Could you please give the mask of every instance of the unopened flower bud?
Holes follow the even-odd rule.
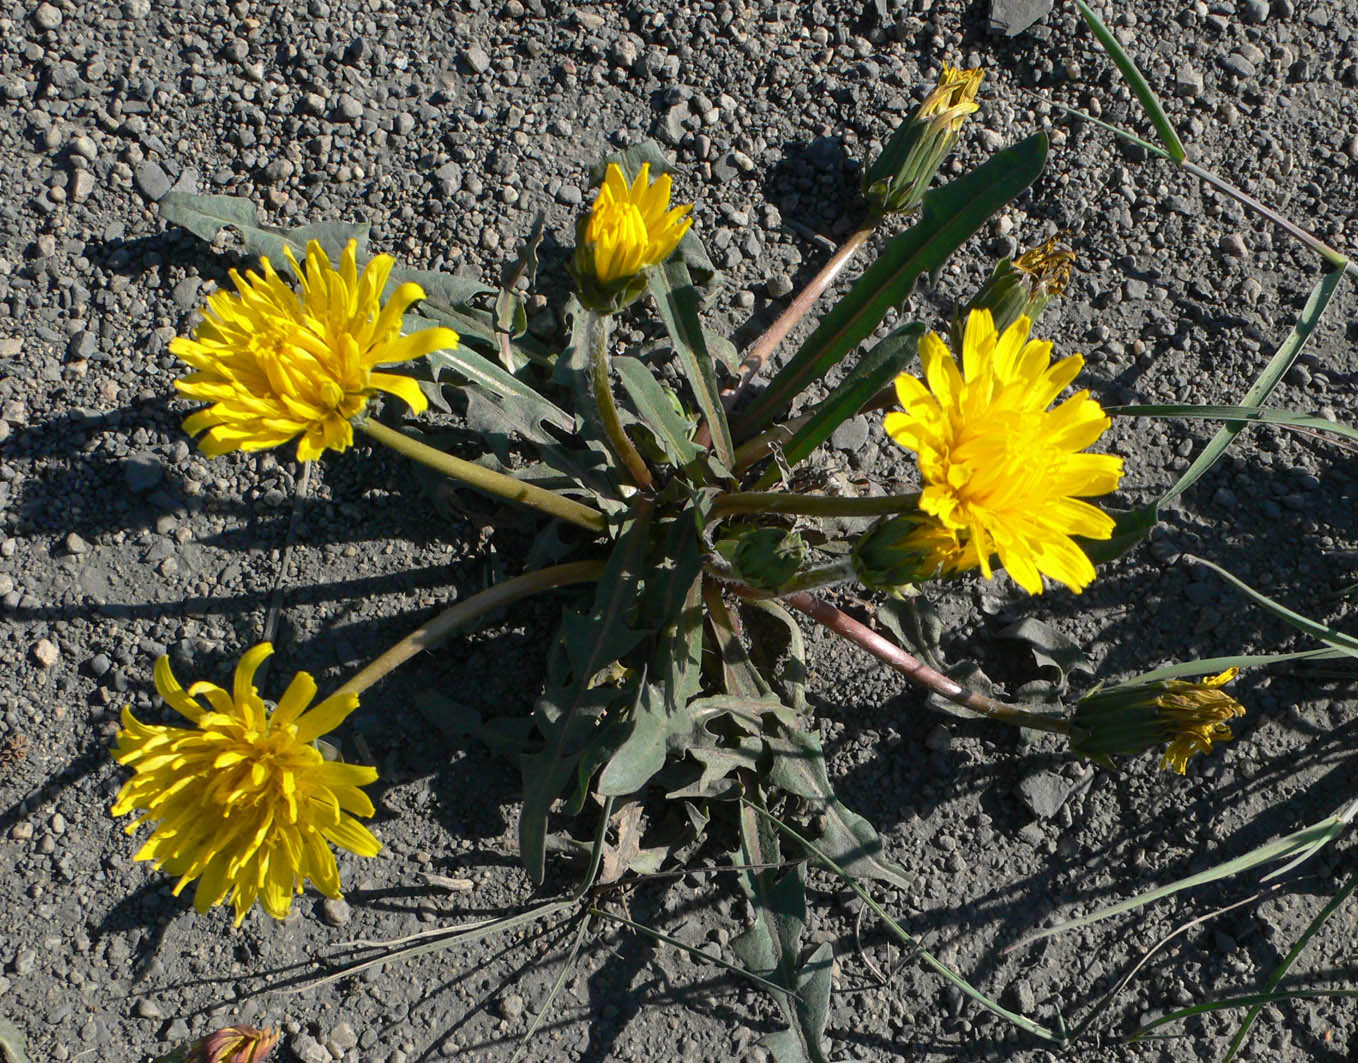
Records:
[[[979,566],[975,549],[960,542],[956,533],[942,526],[935,518],[918,511],[879,518],[855,543],[851,556],[855,575],[864,586],[899,596],[902,588],[933,579],[949,577]]]
[[[782,528],[754,528],[736,537],[724,539],[717,544],[718,550],[731,565],[736,577],[750,586],[762,590],[775,591],[780,589],[796,575],[807,556],[807,547],[798,533]]]
[[[985,72],[980,68],[969,70],[945,67],[937,85],[912,116],[900,125],[879,156],[864,174],[864,192],[878,214],[905,212],[914,208],[921,201],[968,115],[979,109],[974,97]]]
[[[203,1037],[180,1046],[171,1052],[158,1058],[154,1063],[265,1063],[280,1039],[277,1030],[262,1030],[246,1025],[238,1025],[215,1031]]]
[[[1074,752],[1094,758],[1138,754],[1163,743],[1169,743],[1161,762],[1162,768],[1184,774],[1191,755],[1210,751],[1213,743],[1230,740],[1234,736],[1226,720],[1245,715],[1245,708],[1220,689],[1237,676],[1239,668],[1230,668],[1216,676],[1193,682],[1170,680],[1125,685],[1094,691],[1079,702],[1072,721],[1081,736],[1071,741]]]

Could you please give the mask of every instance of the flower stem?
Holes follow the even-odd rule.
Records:
[[[531,507],[595,532],[603,532],[608,526],[603,514],[593,508],[558,494],[443,452],[369,418],[354,421],[355,427],[404,456],[491,495]]]
[[[1069,721],[1056,717],[1030,712],[963,687],[833,606],[805,592],[801,592],[782,598],[783,602],[804,613],[837,634],[853,642],[906,676],[911,682],[930,690],[969,710],[1010,725],[1068,735],[1072,732]]]
[[[776,513],[818,516],[871,516],[904,512],[918,508],[919,494],[855,498],[775,492],[728,492],[716,495],[710,515],[711,520],[737,513]]]
[[[590,346],[592,391],[601,426],[614,453],[627,470],[632,481],[639,489],[646,490],[652,486],[653,478],[648,466],[627,435],[621,422],[611,388],[609,348],[609,318],[590,309],[586,329]]]
[[[502,582],[448,608],[395,644],[342,686],[336,693],[361,693],[422,650],[431,648],[460,626],[530,595],[573,584],[597,580],[604,571],[605,561],[581,561],[558,565],[528,573]]]

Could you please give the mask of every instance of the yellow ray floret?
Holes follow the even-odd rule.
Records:
[[[374,371],[377,366],[409,361],[459,344],[456,331],[433,327],[402,337],[402,315],[426,294],[417,283],[400,284],[383,306],[381,299],[395,261],[388,255],[377,255],[358,273],[356,243],[350,240],[336,270],[318,243],[309,242],[303,269],[287,247],[284,252],[299,285],[296,290],[281,279],[267,258],[261,259],[262,274],[230,272],[237,291],[211,294],[202,322],[191,337],[175,337],[169,350],[197,371],[175,382],[181,395],[212,404],[189,417],[183,427],[191,435],[204,433],[198,445],[210,457],[233,451],[271,448],[298,437],[298,460],[317,459],[326,449],[343,450],[353,443],[352,420],[378,390],[395,394],[419,414],[428,405],[417,383],[409,377]]]
[[[616,163],[610,163],[584,230],[585,259],[599,285],[613,285],[667,259],[691,227],[691,204],[670,208],[672,182],[669,174],[662,174],[654,183],[650,182],[649,163],[643,165],[630,187],[622,170]]]
[[[928,332],[919,343],[924,380],[902,373],[895,383],[902,410],[886,414],[885,429],[897,443],[916,453],[924,485],[919,508],[936,518],[941,528],[956,535],[986,577],[991,577],[993,556],[1028,593],[1041,593],[1044,574],[1080,592],[1095,575],[1092,564],[1071,537],[1110,538],[1114,519],[1081,499],[1114,491],[1122,474],[1122,459],[1112,455],[1081,453],[1109,427],[1109,418],[1087,391],[1080,391],[1052,409],[1048,408],[1084,365],[1079,354],[1051,364],[1052,343],[1028,339],[1030,320],[1022,316],[1001,335],[997,333],[988,309],[970,313],[964,335],[961,367],[940,337]]]
[[[326,761],[312,743],[339,725],[358,706],[357,694],[335,695],[308,709],[318,689],[310,674],[298,673],[271,714],[252,683],[255,671],[274,649],[266,642],[249,649],[238,664],[231,693],[204,680],[186,689],[175,679],[166,656],[156,662],[155,681],[162,698],[195,726],[188,728],[142,724],[124,707],[114,757],[136,773],[123,786],[111,811],[116,816],[142,810],[143,814],[126,829],[131,833],[148,821],[156,827],[135,857],[179,877],[175,895],[196,878],[195,909],[201,914],[230,895],[238,926],[257,899],[275,919],[287,917],[293,896],[309,878],[326,897],[340,897],[340,881],[331,843],[365,856],[376,856],[381,843],[353,817],[373,815],[373,805],[360,787],[377,779],[375,768]]]
[[[1162,769],[1186,774],[1188,760],[1193,754],[1209,752],[1214,742],[1224,742],[1233,738],[1233,732],[1225,720],[1246,715],[1244,707],[1220,688],[1237,676],[1240,669],[1232,667],[1214,677],[1205,678],[1196,682],[1169,680],[1155,702],[1164,731],[1171,740],[1161,762]]]

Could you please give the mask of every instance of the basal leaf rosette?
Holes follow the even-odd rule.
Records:
[[[663,262],[672,254],[692,224],[692,204],[671,207],[672,181],[667,173],[651,182],[649,163],[644,163],[630,185],[620,165],[610,162],[589,214],[580,220],[577,229],[577,246],[568,266],[578,285],[581,302],[598,313],[616,313],[645,292],[644,270]]]
[[[168,657],[160,657],[155,666],[156,689],[169,704],[194,725],[190,728],[142,724],[124,707],[114,758],[136,773],[123,786],[111,811],[116,817],[140,810],[144,813],[126,829],[131,834],[145,823],[155,823],[152,835],[134,857],[180,877],[173,891],[177,896],[190,881],[198,880],[193,904],[200,914],[230,896],[238,926],[257,899],[274,919],[288,916],[292,897],[308,879],[328,898],[342,895],[332,843],[363,856],[376,856],[381,844],[355,817],[370,817],[375,809],[361,787],[377,778],[375,768],[327,761],[312,743],[336,727],[359,706],[357,694],[335,695],[308,709],[318,689],[310,674],[299,672],[271,713],[252,683],[257,668],[274,650],[263,642],[246,652],[236,668],[232,692],[202,680],[185,690],[172,674]]]
[[[920,532],[938,542],[941,535],[953,540],[944,553],[955,562],[965,555],[989,579],[995,556],[1019,585],[1032,594],[1042,593],[1044,575],[1080,592],[1095,577],[1093,565],[1072,537],[1110,538],[1114,519],[1082,499],[1115,491],[1122,474],[1121,457],[1083,452],[1111,425],[1101,406],[1084,390],[1049,408],[1084,366],[1079,354],[1051,363],[1052,343],[1029,339],[1030,321],[1025,315],[999,334],[988,309],[970,313],[963,337],[961,366],[937,333],[926,333],[919,345],[924,380],[904,372],[895,381],[902,410],[886,414],[884,427],[893,440],[917,455],[923,486],[918,509],[934,521]]]
[[[303,269],[287,247],[284,251],[297,282],[296,290],[283,281],[267,258],[261,259],[262,274],[230,272],[236,291],[211,294],[202,321],[191,338],[175,337],[169,349],[197,371],[175,382],[181,395],[212,404],[188,417],[183,428],[191,435],[203,434],[198,446],[208,456],[271,448],[297,438],[297,460],[313,460],[328,449],[343,451],[353,444],[352,421],[379,390],[401,398],[417,414],[428,406],[417,382],[406,376],[376,371],[378,366],[410,361],[459,344],[456,331],[438,326],[402,336],[402,315],[426,294],[417,283],[400,284],[384,305],[381,298],[395,263],[391,256],[377,255],[358,273],[356,241],[349,241],[336,270],[316,240],[309,243]]]

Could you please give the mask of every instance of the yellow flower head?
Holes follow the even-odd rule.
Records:
[[[139,809],[145,813],[127,828],[129,834],[148,821],[157,823],[152,834],[135,856],[179,877],[175,895],[196,878],[195,909],[202,914],[230,894],[238,926],[257,899],[275,919],[287,917],[293,896],[309,878],[326,897],[340,897],[340,882],[331,843],[365,856],[376,856],[381,844],[354,816],[371,816],[375,808],[360,787],[377,779],[375,768],[326,761],[311,742],[337,727],[358,705],[357,694],[334,695],[307,711],[318,689],[309,673],[298,673],[271,714],[252,683],[257,668],[274,650],[263,642],[246,652],[237,666],[232,693],[203,680],[185,690],[173,676],[167,656],[156,661],[155,680],[160,695],[195,726],[187,728],[141,724],[125,706],[113,755],[136,774],[123,785],[111,812],[117,817]]]
[[[1230,668],[1216,676],[1195,681],[1167,680],[1119,686],[1093,692],[1079,702],[1072,721],[1081,736],[1072,743],[1074,750],[1087,756],[1133,755],[1163,743],[1169,743],[1160,763],[1162,768],[1185,774],[1190,756],[1210,751],[1213,744],[1234,738],[1227,720],[1245,715],[1245,708],[1220,688],[1237,677],[1239,668]]]
[[[1169,680],[1164,683],[1164,690],[1155,700],[1162,726],[1173,737],[1161,761],[1162,768],[1185,774],[1188,760],[1194,753],[1208,753],[1214,741],[1226,741],[1234,738],[1231,729],[1225,721],[1234,717],[1244,716],[1246,709],[1219,688],[1237,677],[1239,669],[1232,667],[1216,676],[1196,682]]]
[[[967,116],[980,109],[975,98],[984,74],[984,68],[964,70],[946,65],[937,85],[922,103],[915,118],[928,121],[935,132],[956,133]]]
[[[913,512],[881,518],[868,529],[855,545],[851,557],[855,573],[861,583],[870,588],[896,594],[901,588],[934,579],[946,579],[977,568],[980,561],[973,544],[962,542],[957,533],[943,526],[936,518],[923,513]]]
[[[399,396],[418,414],[428,405],[417,383],[409,377],[373,371],[376,366],[407,361],[459,344],[456,331],[433,327],[402,337],[402,315],[426,294],[417,283],[401,284],[383,306],[381,299],[395,260],[379,254],[358,274],[356,241],[348,243],[337,270],[316,241],[311,241],[302,269],[288,247],[284,251],[300,290],[294,290],[280,278],[267,258],[261,259],[263,274],[230,272],[237,291],[214,293],[192,338],[175,337],[169,349],[197,371],[175,383],[182,396],[212,403],[183,422],[189,435],[204,434],[198,445],[206,455],[271,448],[298,437],[298,460],[317,459],[326,449],[345,450],[354,441],[351,422],[378,390]]]
[[[1014,260],[1014,266],[1023,274],[1032,299],[1041,296],[1047,298],[1060,295],[1068,284],[1075,258],[1075,252],[1062,244],[1067,234],[1062,232],[1027,251]]]
[[[280,1039],[277,1030],[260,1030],[247,1025],[238,1025],[215,1031],[196,1042],[187,1058],[188,1063],[265,1063]]]
[[[623,170],[615,163],[610,163],[585,226],[581,245],[577,250],[577,270],[588,275],[600,286],[606,288],[623,283],[646,268],[660,263],[669,257],[692,225],[691,204],[670,208],[672,182],[669,174],[662,174],[654,183],[650,182],[649,163],[642,165],[636,178],[629,187]]]
[[[1082,369],[1083,361],[1079,354],[1051,364],[1052,343],[1028,339],[1030,322],[1026,316],[998,335],[988,309],[970,313],[965,328],[960,368],[940,336],[929,332],[919,341],[924,381],[903,372],[895,384],[903,410],[886,414],[885,429],[896,442],[917,454],[924,486],[919,507],[973,551],[977,566],[988,579],[993,555],[1028,593],[1041,594],[1043,574],[1080,592],[1094,577],[1093,565],[1071,537],[1110,538],[1115,521],[1082,498],[1115,491],[1123,471],[1120,457],[1083,453],[1111,424],[1100,405],[1082,390],[1054,408],[1047,408]]]

